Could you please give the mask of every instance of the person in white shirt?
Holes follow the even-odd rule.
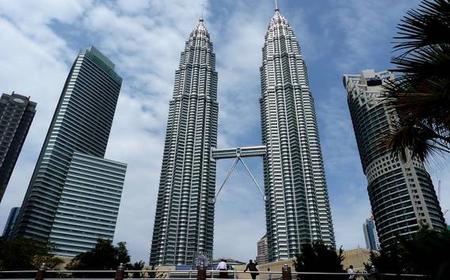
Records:
[[[353,267],[354,266],[350,265],[347,271],[348,275],[349,273],[349,278],[347,279],[352,280],[356,278],[356,277],[355,273],[353,269]]]
[[[219,278],[228,278],[228,272],[227,274],[228,267],[226,261],[224,259],[220,259],[222,260],[218,263],[216,270],[219,270]]]

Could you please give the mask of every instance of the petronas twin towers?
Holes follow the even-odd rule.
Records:
[[[198,252],[204,252],[212,257],[214,214],[214,204],[209,202],[214,198],[215,186],[215,162],[211,157],[211,149],[217,146],[218,107],[217,98],[217,72],[215,72],[215,56],[208,32],[202,19],[191,34],[181,55],[180,64],[176,74],[173,97],[170,102],[165,144],[159,189],[150,260],[150,264],[190,264]]]
[[[192,264],[199,253],[212,258],[213,241],[216,159],[231,157],[249,156],[263,156],[264,168],[266,221],[270,261],[291,258],[299,252],[302,244],[320,240],[334,247],[334,236],[316,120],[313,99],[309,88],[306,67],[300,52],[300,47],[292,28],[277,8],[266,33],[261,70],[261,99],[262,141],[264,146],[244,147],[222,150],[217,149],[218,104],[217,99],[217,73],[215,69],[215,56],[209,34],[202,19],[192,32],[181,55],[179,68],[176,73],[173,97],[170,103],[164,151],[150,259],[150,265],[165,265]]]

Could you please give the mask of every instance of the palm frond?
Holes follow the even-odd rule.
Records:
[[[386,141],[387,148],[391,150],[394,156],[406,162],[409,153],[413,158],[417,158],[423,161],[431,154],[434,153],[450,152],[450,141],[444,139],[433,130],[425,126],[409,125],[403,125],[389,135]]]
[[[446,0],[437,0],[435,1],[423,1],[420,5],[418,9],[408,11],[407,14],[398,26],[399,31],[397,36],[393,39],[395,40],[394,50],[399,51],[404,51],[404,55],[423,47],[439,44],[450,44],[450,22],[450,1]]]

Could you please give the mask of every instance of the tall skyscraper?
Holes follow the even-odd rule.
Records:
[[[413,158],[408,154],[405,162],[393,157],[390,150],[383,144],[385,136],[395,128],[394,124],[398,117],[395,111],[387,102],[383,94],[385,90],[383,86],[389,80],[394,78],[393,74],[387,71],[379,72],[372,70],[364,70],[361,74],[353,75],[344,75],[344,86],[348,93],[348,102],[363,169],[368,181],[368,191],[379,239],[381,244],[381,248],[387,248],[396,241],[396,236],[399,235],[408,237],[417,231],[421,225],[426,225],[430,228],[440,230],[445,228],[444,220],[431,179],[422,162]]]
[[[159,188],[150,259],[150,264],[168,264],[172,265],[181,264],[192,264],[197,254],[201,253],[212,259],[213,240],[214,210],[215,175],[216,169],[215,161],[211,157],[211,148],[216,147],[217,141],[218,108],[217,97],[217,73],[215,69],[215,56],[209,34],[201,18],[185,45],[185,49],[181,54],[179,69],[176,71],[173,97],[170,102],[165,144]]]
[[[14,207],[10,210],[3,232],[2,237],[4,238],[8,238],[12,233],[12,231],[17,220],[18,215],[19,213],[20,207]]]
[[[366,244],[366,248],[372,250],[379,250],[379,244],[375,223],[373,217],[372,217],[368,219],[367,218],[363,226],[363,230]]]
[[[7,186],[11,175],[24,142],[35,114],[36,103],[31,101],[29,97],[22,96],[13,92],[11,95],[3,94],[0,99],[0,203],[1,201]]]
[[[262,124],[262,139],[267,151],[264,161],[264,170],[266,202],[266,214],[269,261],[291,258],[300,252],[300,245],[318,240],[322,240],[327,245],[335,246],[334,235],[318,132],[313,99],[309,86],[306,66],[301,53],[299,44],[292,28],[277,8],[269,24],[263,49],[263,61],[260,70],[262,96],[260,100]]]
[[[94,247],[97,238],[112,239],[116,222],[126,168],[125,164],[104,159],[105,152],[122,81],[121,77],[116,74],[113,63],[95,48],[93,47],[80,52],[72,66],[61,95],[31,180],[21,210],[15,233],[47,243],[51,243],[54,247],[53,253],[64,256],[73,256]]]

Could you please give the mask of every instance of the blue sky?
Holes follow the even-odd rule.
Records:
[[[10,208],[20,205],[71,63],[80,49],[95,45],[115,63],[117,71],[124,79],[108,147],[106,158],[129,163],[114,241],[126,241],[133,259],[148,261],[169,99],[172,93],[174,74],[184,43],[202,13],[214,44],[219,75],[218,100],[220,105],[219,118],[219,147],[227,147],[260,144],[260,123],[259,102],[260,90],[259,69],[265,32],[274,8],[273,0],[194,0],[154,1],[132,0],[100,1],[88,0],[44,0],[34,1],[0,0],[0,91],[21,93],[38,102],[37,113],[0,208],[0,228],[4,224]],[[416,7],[419,0],[280,0],[280,10],[293,27],[301,46],[307,66],[317,114],[337,244],[347,249],[365,246],[362,227],[365,218],[371,214],[366,188],[366,180],[362,171],[346,100],[346,93],[342,85],[342,74],[357,73],[364,69],[383,70],[390,67],[391,43],[397,24],[408,9]],[[265,232],[264,206],[261,196],[249,177],[241,166],[224,188],[216,204],[214,253],[216,257],[231,257],[243,260],[255,257],[256,242]],[[427,165],[435,182],[442,180],[442,208],[450,209],[450,175],[447,157],[433,160]],[[259,158],[247,160],[261,185],[262,164]],[[217,184],[221,183],[231,161],[219,162]]]

